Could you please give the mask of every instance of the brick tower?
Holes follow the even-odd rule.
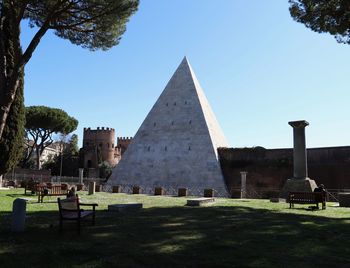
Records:
[[[95,131],[89,128],[84,128],[83,137],[83,149],[82,147],[83,155],[83,162],[84,168],[98,168],[98,161],[106,161],[113,166],[114,166],[119,162],[121,154],[120,153],[120,149],[115,148],[115,129],[111,128],[98,127]]]

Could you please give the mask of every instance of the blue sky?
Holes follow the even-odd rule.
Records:
[[[269,148],[292,147],[292,128],[288,125],[288,121],[304,119],[310,123],[306,132],[308,147],[334,146],[349,145],[350,118],[349,87],[350,46],[338,44],[332,36],[312,32],[303,25],[293,21],[288,11],[288,0],[279,0],[141,0],[139,11],[131,18],[120,44],[106,52],[91,52],[49,33],[43,39],[26,68],[25,83],[25,105],[43,105],[63,109],[79,120],[78,134],[81,142],[84,127],[114,127],[118,136],[133,136],[185,55],[187,56],[229,142],[231,147],[262,146]],[[22,40],[25,47],[36,29],[30,29],[24,21],[22,28]]]

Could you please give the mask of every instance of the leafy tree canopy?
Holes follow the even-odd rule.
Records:
[[[29,25],[32,27],[36,26],[40,28],[47,26],[49,29],[53,29],[56,35],[69,40],[74,44],[94,50],[97,49],[107,49],[119,43],[120,38],[125,31],[125,26],[131,15],[137,10],[139,0],[43,0],[21,0],[18,5],[23,6],[27,1],[23,16],[24,19],[29,19]]]
[[[316,32],[321,33],[327,32],[334,36],[339,43],[345,43],[350,44],[350,0],[289,0],[291,16],[298,22],[305,24],[305,26]]]
[[[44,106],[31,106],[26,108],[26,122],[25,126],[27,138],[28,142],[29,140],[33,141],[27,145],[30,149],[28,156],[28,160],[34,151],[36,152],[37,168],[40,169],[40,158],[45,148],[53,143],[53,133],[59,133],[68,134],[76,129],[78,125],[78,121],[74,118],[70,116],[64,111],[60,109],[52,108]]]
[[[25,126],[27,130],[34,130],[34,131],[42,129],[52,133],[63,133],[67,134],[73,131],[77,128],[78,122],[74,117],[70,117],[66,112],[60,109],[43,106],[31,106],[26,108],[26,122]]]

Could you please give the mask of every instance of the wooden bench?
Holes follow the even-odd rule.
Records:
[[[65,196],[68,194],[68,190],[69,189],[65,188],[63,190],[61,185],[53,185],[49,187],[49,186],[38,185],[37,187],[36,185],[36,191],[38,195],[38,201],[39,203],[43,203],[43,198],[46,196]]]
[[[290,192],[289,191],[288,200],[290,204],[290,208],[294,208],[294,204],[315,204],[319,209],[319,203],[323,204],[322,205],[322,209],[326,209],[326,192]]]
[[[76,198],[72,198],[62,199],[58,198],[57,200],[59,209],[59,217],[60,215],[59,223],[60,231],[62,231],[63,227],[63,221],[76,221],[77,223],[78,233],[80,233],[80,228],[81,220],[89,216],[93,217],[92,218],[92,224],[95,225],[95,207],[99,205],[95,203],[80,203],[79,199],[77,194]],[[84,210],[80,208],[83,206],[88,206],[92,207],[92,210]]]

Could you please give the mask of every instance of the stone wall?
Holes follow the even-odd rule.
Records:
[[[225,179],[229,189],[236,189],[240,187],[240,171],[247,171],[247,187],[258,189],[281,189],[287,179],[292,177],[293,173],[293,149],[266,149],[262,147],[255,147],[253,148],[219,148],[219,153],[220,161]],[[317,184],[323,184],[329,189],[342,189],[346,188],[350,189],[350,146],[342,147],[311,148],[307,150],[308,164],[308,174],[310,178],[315,180]]]

